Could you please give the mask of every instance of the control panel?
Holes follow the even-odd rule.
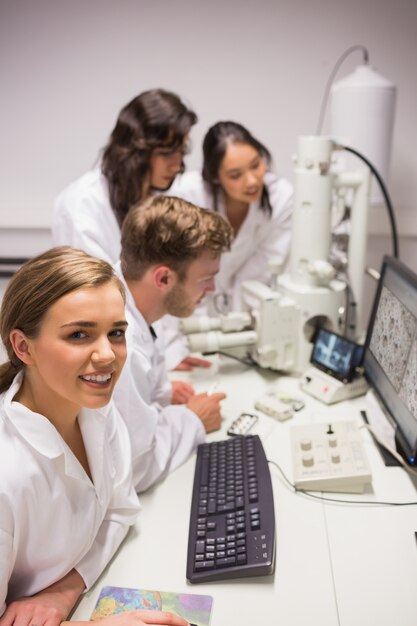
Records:
[[[354,493],[362,493],[366,485],[372,482],[371,471],[366,457],[357,423],[353,421],[336,421],[332,423],[323,423],[299,425],[291,428],[291,442],[293,463],[294,483],[296,488],[302,490],[324,491]]]

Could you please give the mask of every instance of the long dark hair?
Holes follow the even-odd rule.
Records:
[[[149,170],[150,159],[154,148],[164,147],[174,151],[182,146],[184,138],[197,119],[196,114],[187,108],[175,94],[161,89],[155,89],[141,93],[121,110],[109,140],[103,151],[101,170],[108,181],[110,202],[120,226],[130,208],[144,199],[143,194],[144,179]]]
[[[212,126],[205,135],[203,142],[203,167],[202,174],[203,178],[210,186],[214,201],[214,209],[217,210],[218,206],[218,193],[221,185],[217,182],[219,168],[227,150],[228,145],[235,143],[250,145],[263,157],[269,167],[271,165],[272,159],[270,152],[264,145],[251,135],[251,133],[244,127],[237,123],[229,121],[221,121]],[[272,212],[268,191],[264,185],[261,199],[260,208],[270,216]]]

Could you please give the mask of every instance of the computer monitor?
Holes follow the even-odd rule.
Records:
[[[363,365],[366,377],[396,427],[396,443],[398,451],[410,464],[416,464],[417,454],[417,275],[399,261],[391,257],[384,256],[380,278],[372,311],[366,339]]]

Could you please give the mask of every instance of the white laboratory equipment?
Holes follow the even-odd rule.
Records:
[[[338,142],[356,149],[369,159],[377,170],[384,181],[388,183],[397,91],[396,86],[367,63],[356,66],[353,72],[333,84],[331,89],[329,107],[331,136]],[[339,170],[352,169],[355,162],[355,157],[344,152],[337,155]],[[383,199],[379,186],[372,186],[370,194],[370,205],[376,205],[381,204]]]
[[[360,431],[356,421],[337,421],[332,423],[318,423],[298,425],[291,428],[291,443],[293,466],[293,478],[296,489],[329,492],[362,493],[372,481],[372,475],[363,444]]]
[[[198,316],[184,320],[181,325],[192,351],[210,352],[237,346],[246,346],[250,357],[261,366],[286,372],[301,373],[308,367],[312,347],[311,340],[317,327],[321,326],[337,332],[344,332],[347,296],[347,283],[336,276],[336,269],[328,262],[331,239],[331,215],[333,202],[345,202],[346,193],[351,195],[351,234],[349,243],[347,273],[356,304],[356,319],[361,319],[363,283],[365,262],[370,178],[369,168],[337,174],[331,168],[333,154],[339,147],[331,138],[319,136],[299,137],[297,156],[295,160],[295,194],[293,218],[293,233],[288,273],[279,274],[280,266],[275,267],[276,274],[271,287],[253,279],[242,284],[242,313],[221,316],[215,320]],[[361,334],[358,324],[352,333],[354,340]]]
[[[364,375],[359,376],[350,381],[346,382],[338,379],[324,372],[311,365],[303,374],[300,380],[300,388],[304,391],[327,405],[350,399],[366,394],[369,388],[369,386]]]

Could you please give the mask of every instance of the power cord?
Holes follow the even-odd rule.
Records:
[[[221,351],[216,351],[216,354],[230,358],[239,362],[247,366],[256,368],[260,370],[264,370],[248,353],[245,358],[237,357],[237,356],[227,352]]]
[[[413,502],[399,502],[377,501],[353,500],[345,500],[337,498],[331,498],[314,494],[309,491],[298,489],[295,486],[287,477],[279,464],[272,460],[268,459],[268,463],[275,466],[278,470],[286,483],[293,491],[296,495],[300,495],[317,500],[336,503],[339,504],[355,505],[370,506],[410,506],[417,505],[417,501]]]
[[[321,135],[326,109],[331,87],[336,74],[344,60],[353,52],[357,50],[361,50],[363,54],[363,64],[369,64],[369,52],[365,46],[359,44],[352,46],[345,50],[339,58],[330,74],[326,84],[321,105],[316,133],[316,135]],[[397,229],[392,204],[386,187],[379,173],[370,161],[363,155],[354,149],[346,146],[340,146],[345,150],[357,156],[364,161],[371,170],[378,182],[386,204],[392,231],[393,245],[393,256],[399,259],[399,249]]]
[[[391,226],[393,243],[393,255],[395,258],[399,258],[399,252],[398,235],[392,203],[387,189],[379,173],[373,164],[361,153],[350,147],[342,145],[341,148],[353,154],[361,159],[370,169],[377,180],[383,195],[388,212],[388,214]]]
[[[368,65],[369,59],[369,54],[367,48],[362,45],[353,45],[346,50],[340,57],[336,63],[328,78],[322,100],[317,128],[316,135],[321,135],[324,118],[328,99],[331,87],[334,80],[336,74],[344,60],[353,52],[360,49],[363,53],[363,62]]]

